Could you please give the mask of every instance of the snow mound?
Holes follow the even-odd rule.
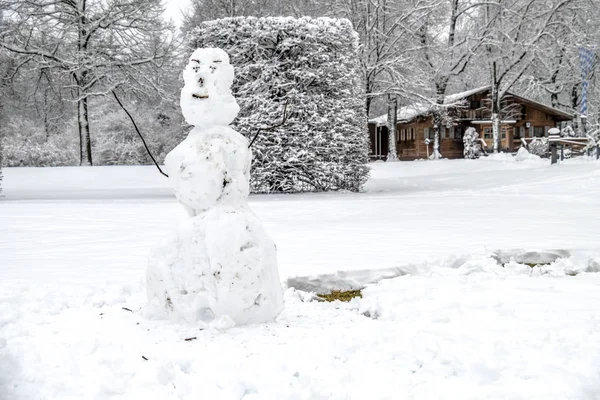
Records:
[[[538,160],[541,158],[535,154],[531,154],[525,147],[520,147],[516,154],[515,159],[517,161],[534,160]]]
[[[180,103],[183,115],[188,123],[202,129],[204,126],[227,125],[231,123],[239,111],[239,107],[230,90],[234,77],[234,69],[231,65],[227,53],[221,49],[215,48],[201,48],[193,52],[183,73],[185,84],[181,92]]]

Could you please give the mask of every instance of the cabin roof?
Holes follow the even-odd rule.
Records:
[[[425,116],[429,115],[433,106],[433,103],[416,102],[398,109],[397,114],[397,121],[407,123],[420,116]],[[506,95],[514,98],[523,103],[537,108],[549,114],[559,117],[560,120],[571,120],[575,117],[574,114],[545,105],[536,101],[517,95],[511,92],[507,92]],[[451,105],[474,95],[490,91],[491,85],[485,86],[453,94],[445,96],[444,105]],[[369,123],[375,123],[378,125],[385,125],[387,122],[387,114],[384,114],[369,120]]]

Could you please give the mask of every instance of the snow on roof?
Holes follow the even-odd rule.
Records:
[[[432,107],[432,104],[414,103],[413,104],[399,108],[397,112],[397,120],[407,122],[419,116],[424,116],[428,114]],[[491,86],[489,85],[446,96],[444,99],[444,104],[452,104],[476,94],[490,90]],[[530,99],[507,92],[506,95],[515,97],[523,101],[535,104],[539,107],[555,113],[555,114],[568,117],[568,116],[573,117],[571,113],[551,107]],[[387,122],[387,114],[384,114],[369,120],[369,123],[375,123],[378,125],[385,125]]]
[[[419,116],[428,114],[433,104],[418,103],[414,103],[407,106],[400,107],[397,112],[397,121],[409,121]],[[478,93],[488,90],[490,86],[486,86],[458,93],[446,96],[444,100],[444,104],[451,104]],[[375,123],[378,125],[383,125],[387,123],[387,114],[384,114],[369,120],[370,123]]]
[[[421,115],[425,115],[430,110],[431,106],[426,104],[420,103],[413,103],[413,104],[399,108],[397,112],[397,121],[406,121],[411,120]],[[377,123],[377,125],[383,125],[387,123],[387,113],[382,115],[368,121],[371,122]]]
[[[490,85],[486,85],[488,86],[485,86],[454,94],[446,96],[444,102],[444,104],[450,104],[466,98],[473,95],[490,89]]]

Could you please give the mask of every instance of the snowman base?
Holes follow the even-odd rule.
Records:
[[[182,222],[173,233],[154,249],[151,255],[147,272],[147,295],[153,309],[176,322],[193,324],[203,322],[208,323],[229,317],[237,325],[270,322],[283,310],[283,298],[277,270],[276,250],[274,244],[265,233],[258,219],[248,207],[216,206],[207,211]]]

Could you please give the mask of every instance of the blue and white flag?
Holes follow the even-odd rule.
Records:
[[[587,113],[587,99],[589,80],[588,80],[590,72],[591,72],[595,56],[594,51],[583,47],[579,49],[579,55],[581,72],[582,82],[582,95],[581,110],[581,114],[585,116]]]

